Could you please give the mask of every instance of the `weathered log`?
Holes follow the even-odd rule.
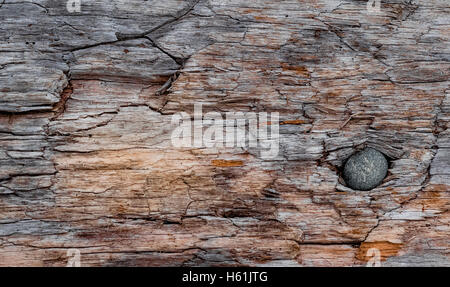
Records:
[[[370,248],[379,249],[383,266],[450,266],[449,192],[450,188],[450,93],[449,6],[447,0],[414,1],[398,0],[382,1],[380,12],[368,12],[365,0],[242,1],[226,0],[82,1],[80,13],[69,13],[65,1],[37,0],[32,1],[0,0],[0,125],[0,266],[66,266],[68,249],[79,249],[83,266],[199,266],[249,265],[254,266],[365,266]],[[183,112],[193,116],[194,104],[202,104],[204,112],[279,112],[280,151],[275,159],[261,158],[258,148],[176,148],[171,141],[172,115]],[[374,147],[389,157],[389,174],[380,186],[367,192],[349,189],[341,177],[342,166],[350,155],[365,147]]]

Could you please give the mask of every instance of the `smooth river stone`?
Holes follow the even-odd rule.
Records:
[[[356,190],[371,190],[380,184],[387,175],[388,167],[388,163],[384,155],[380,152],[372,148],[365,148],[365,149],[351,156],[347,161],[344,168],[344,174],[343,172],[344,179],[349,187]]]

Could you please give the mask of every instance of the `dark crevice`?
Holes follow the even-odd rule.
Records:
[[[149,30],[141,33],[128,34],[116,32],[116,36],[117,40],[111,41],[107,41],[93,44],[74,48],[68,51],[73,52],[86,49],[95,47],[103,45],[113,44],[129,40],[135,40],[144,38],[148,40],[147,35],[152,33],[166,26],[174,23],[180,20],[191,12],[200,1],[201,0],[195,0],[193,4],[173,18],[164,22]]]
[[[53,110],[55,113],[55,115],[51,118],[51,122],[52,121],[56,119],[65,112],[67,102],[72,95],[73,91],[73,89],[71,81],[70,80],[66,88],[65,87],[61,95],[61,100],[54,106]]]

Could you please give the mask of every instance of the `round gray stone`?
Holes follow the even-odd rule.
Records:
[[[365,148],[365,149],[351,156],[347,161],[344,168],[343,177],[349,187],[356,190],[369,190],[374,188],[380,184],[387,175],[388,167],[388,163],[384,155],[380,152],[372,148]]]

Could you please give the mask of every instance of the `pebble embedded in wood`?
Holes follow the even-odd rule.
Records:
[[[388,163],[384,155],[380,152],[372,148],[365,148],[365,149],[351,156],[347,161],[345,165],[343,175],[345,181],[350,188],[357,190],[371,190],[380,184],[387,175]]]

